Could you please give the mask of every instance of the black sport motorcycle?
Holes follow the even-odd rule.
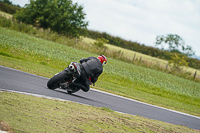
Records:
[[[74,85],[75,82],[75,84],[77,83],[81,84],[80,75],[81,77],[81,66],[80,64],[76,62],[72,62],[69,66],[62,71],[56,74],[51,78],[50,79],[47,83],[47,86],[48,88],[53,90],[57,88],[63,89],[65,90],[70,94],[74,93],[80,90],[81,88]]]

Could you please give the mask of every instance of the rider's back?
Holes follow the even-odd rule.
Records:
[[[103,67],[100,61],[95,57],[89,57],[85,59],[82,59],[79,61],[83,64],[82,65],[86,72],[89,77],[94,78],[98,78],[98,77],[103,71]]]

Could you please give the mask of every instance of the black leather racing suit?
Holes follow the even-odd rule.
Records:
[[[101,62],[95,57],[89,57],[85,59],[81,59],[80,62],[82,66],[81,69],[81,78],[80,76],[83,86],[84,84],[84,88],[82,85],[82,87],[79,85],[76,86],[80,86],[81,89],[86,92],[89,91],[90,87],[90,83],[91,84],[92,81],[93,84],[94,83],[98,80],[98,78],[101,74],[103,71],[103,67]],[[91,78],[91,81],[91,82],[90,81],[89,82],[89,78]]]

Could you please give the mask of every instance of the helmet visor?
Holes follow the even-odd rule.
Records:
[[[105,61],[103,61],[103,65],[106,65],[107,62]]]

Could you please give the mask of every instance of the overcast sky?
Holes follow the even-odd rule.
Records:
[[[155,46],[156,36],[160,35],[175,34],[179,35],[184,40],[186,44],[192,46],[193,50],[195,51],[196,55],[200,56],[200,0],[71,0],[74,2],[84,6],[84,11],[87,15],[86,14],[86,19],[89,23],[88,29],[94,30],[102,32],[106,32],[111,35],[120,37],[124,39],[138,42],[147,46]],[[25,4],[29,3],[29,0],[10,0],[14,4],[18,4],[23,7]]]

